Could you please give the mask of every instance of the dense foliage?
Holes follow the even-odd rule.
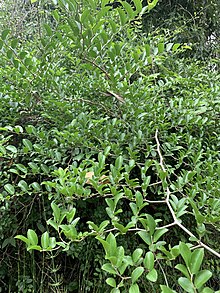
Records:
[[[15,1],[7,0],[1,15],[0,104],[0,207],[1,223],[0,292],[161,292],[165,293],[180,292],[219,292],[219,250],[220,212],[219,181],[220,168],[219,159],[219,97],[220,87],[219,62],[216,57],[220,50],[217,43],[207,59],[206,39],[201,39],[196,27],[194,32],[198,38],[192,45],[187,36],[183,37],[180,16],[175,29],[171,29],[172,14],[163,26],[159,17],[156,31],[154,14],[163,16],[162,10],[163,4],[155,0],[147,3],[136,0],[132,2],[116,1],[121,5],[116,5],[107,0],[37,2],[18,1],[15,10],[9,9]],[[10,18],[10,24],[3,19],[17,9],[27,17]],[[214,23],[207,36],[216,32]],[[198,39],[202,49],[199,53],[196,46]],[[150,20],[148,28],[144,30],[146,19]],[[200,8],[193,1],[195,10]]]

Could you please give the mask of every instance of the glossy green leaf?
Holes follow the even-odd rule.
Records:
[[[10,184],[6,184],[5,186],[4,184],[4,188],[9,194],[13,195],[15,192],[14,186]]]
[[[12,145],[8,145],[7,147],[6,145],[6,149],[15,154],[16,152],[17,154],[17,148],[16,147]]]
[[[160,285],[161,291],[161,293],[175,293],[177,292],[164,285]]]
[[[156,223],[154,219],[151,215],[147,215],[147,224],[149,228],[150,232],[150,236],[152,236],[154,233],[156,227]]]
[[[47,249],[49,245],[49,235],[47,231],[43,233],[41,237],[41,245],[43,249]]]
[[[141,257],[143,253],[143,249],[139,248],[137,248],[133,253],[132,255],[132,259],[134,263],[138,262],[138,261]]]
[[[59,14],[57,10],[54,10],[52,13],[53,18],[58,22],[59,22],[60,18]]]
[[[144,272],[144,268],[142,267],[138,267],[132,272],[131,277],[132,283],[135,283],[140,277],[143,273]]]
[[[183,273],[186,278],[190,279],[190,275],[185,265],[181,264],[178,264],[174,267]]]
[[[117,9],[119,14],[121,25],[124,26],[127,21],[126,13],[124,12],[125,11],[120,8],[119,8]]]
[[[181,287],[187,292],[189,293],[193,293],[195,292],[194,289],[193,283],[188,279],[184,277],[182,277],[178,279],[178,282]]]
[[[40,185],[38,184],[40,183],[34,182],[30,185],[34,188],[32,189],[34,189],[39,192],[41,189]]]
[[[146,244],[150,245],[151,243],[151,239],[150,234],[145,231],[141,231],[139,232],[138,233],[138,234]]]
[[[57,203],[53,202],[51,203],[51,207],[53,211],[53,215],[56,222],[59,222],[61,213],[60,208],[55,204]]]
[[[102,268],[103,270],[107,272],[115,275],[116,274],[116,270],[114,269],[110,263],[107,263],[103,265]]]
[[[173,52],[177,51],[177,49],[182,45],[178,43],[177,43],[173,45],[172,50]]]
[[[146,253],[146,254],[143,262],[146,269],[148,269],[150,272],[154,267],[154,256],[153,252],[149,251]]]
[[[34,250],[40,251],[43,249],[38,245],[31,245],[27,247],[27,251]]]
[[[24,242],[28,245],[30,245],[31,242],[30,239],[29,239],[22,235],[16,235],[15,238],[20,240]]]
[[[110,286],[115,288],[116,286],[116,282],[114,278],[107,278],[106,281],[106,283]]]
[[[110,233],[109,234],[106,239],[106,241],[109,245],[109,255],[111,256],[116,255],[117,249],[116,239],[114,235],[115,234]]]
[[[27,172],[27,168],[22,164],[16,164],[16,167],[22,172],[26,174]]]
[[[158,46],[158,53],[163,53],[164,51],[165,46],[164,43],[159,43]]]
[[[110,293],[120,293],[121,292],[120,289],[116,288],[115,288],[113,289],[112,289]]]
[[[139,293],[140,292],[138,284],[135,283],[134,285],[133,283],[129,289],[129,293]]]
[[[179,249],[180,253],[184,260],[187,267],[189,267],[190,263],[191,256],[191,252],[189,248],[185,243],[181,242],[179,246]]]
[[[130,4],[128,2],[124,1],[123,0],[122,4],[130,19],[132,19],[135,15],[134,11]]]
[[[156,270],[154,269],[152,269],[146,276],[147,279],[152,282],[156,282],[158,277],[158,274]]]
[[[140,0],[133,0],[134,3],[136,8],[136,10],[139,14],[142,10],[142,1]]]
[[[5,40],[10,32],[10,30],[9,29],[5,29],[2,33],[1,36],[2,40]]]
[[[17,46],[18,44],[18,39],[13,39],[11,42],[11,46],[14,50]]]
[[[206,287],[200,292],[203,293],[220,293],[220,291],[215,291],[208,287]]]
[[[53,34],[51,27],[47,24],[44,24],[44,27],[48,36],[52,36]]]
[[[197,274],[200,269],[201,265],[203,261],[204,255],[204,248],[198,248],[200,249],[196,249],[192,252],[190,262],[189,268],[192,274]]]
[[[20,187],[22,191],[27,192],[29,189],[29,187],[26,181],[22,180],[21,179],[18,183],[18,187]]]
[[[209,270],[203,270],[199,272],[197,273],[199,274],[196,274],[194,282],[196,288],[198,289],[200,288],[211,278],[212,274]]]
[[[37,245],[38,243],[38,237],[35,231],[31,229],[28,229],[27,233],[27,237],[30,241],[30,244],[33,245]]]
[[[157,242],[161,236],[165,234],[168,230],[169,229],[164,228],[162,229],[160,229],[156,230],[153,236],[154,243],[155,242]]]
[[[31,151],[33,147],[31,141],[27,139],[23,139],[22,141],[25,146],[26,146],[29,151]]]

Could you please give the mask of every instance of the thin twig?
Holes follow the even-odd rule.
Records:
[[[108,73],[104,68],[99,65],[94,61],[89,59],[86,57],[82,57],[82,60],[87,62],[88,63],[92,64],[93,66],[97,68],[104,73],[107,79],[110,80],[110,77]]]

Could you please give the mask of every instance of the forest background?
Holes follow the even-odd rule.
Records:
[[[172,293],[176,292],[203,293],[220,292],[220,253],[219,246],[220,226],[219,163],[220,73],[220,2],[216,0],[125,1],[93,0],[6,0],[0,2],[0,182],[0,292],[98,292],[125,293],[152,292]]]

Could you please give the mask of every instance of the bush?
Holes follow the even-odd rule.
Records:
[[[113,11],[104,0],[97,10],[96,1],[83,1],[80,6],[71,1],[61,1],[52,14],[57,25],[44,24],[45,32],[41,40],[23,43],[11,36],[8,29],[3,30],[0,43],[2,55],[1,84],[1,139],[0,152],[1,196],[2,231],[1,247],[3,251],[1,274],[1,289],[13,292],[133,292],[213,292],[219,290],[217,270],[219,253],[216,249],[218,236],[220,207],[218,175],[219,167],[218,155],[219,97],[219,74],[214,70],[208,70],[210,64],[184,58],[184,52],[190,48],[180,44],[168,43],[161,35],[155,38],[137,34],[130,22],[142,13],[151,10],[156,1],[143,8],[140,1],[135,0],[135,8],[125,3]],[[22,240],[26,244],[27,252],[23,244],[14,238]]]

